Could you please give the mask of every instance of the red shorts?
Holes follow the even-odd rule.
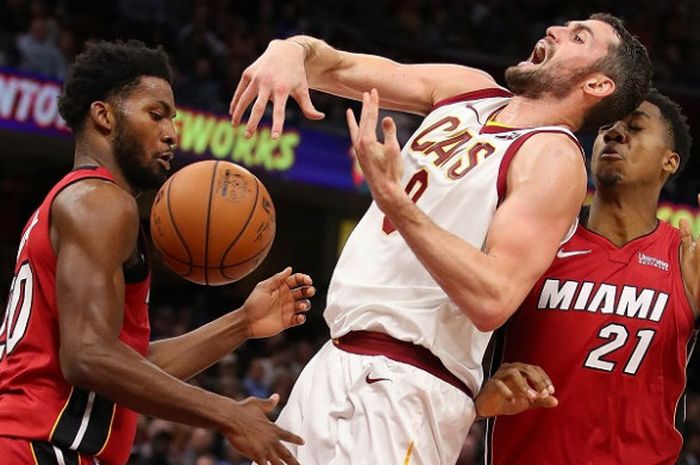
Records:
[[[54,465],[58,464],[73,465],[96,465],[95,460],[70,450],[61,450],[46,442],[34,441],[28,441],[23,439],[6,437],[0,437],[0,456],[3,464],[14,465]]]

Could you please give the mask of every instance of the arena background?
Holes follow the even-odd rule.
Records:
[[[249,141],[242,138],[240,128],[230,128],[225,110],[242,71],[264,50],[270,40],[307,32],[346,50],[381,54],[403,62],[444,61],[481,67],[501,81],[505,67],[528,55],[548,24],[583,18],[594,12],[605,11],[624,17],[630,30],[648,47],[655,66],[655,85],[685,107],[696,140],[700,141],[700,13],[695,0],[567,0],[366,0],[319,2],[298,0],[241,2],[222,0],[129,0],[96,2],[88,0],[0,0],[0,283],[0,308],[4,308],[20,232],[27,218],[53,184],[72,166],[72,138],[58,117],[55,102],[66,68],[89,39],[134,39],[165,46],[176,69],[175,97],[178,103],[180,142],[176,167],[202,159],[228,159],[247,166],[267,184],[278,210],[278,235],[269,256],[251,276],[234,285],[209,289],[185,282],[164,268],[156,256],[153,260],[154,276],[151,298],[151,321],[154,339],[181,334],[241,304],[256,282],[288,265],[312,275],[320,292],[313,300],[313,314],[305,326],[267,340],[250,342],[191,382],[235,398],[279,392],[284,400],[301,368],[329,336],[322,315],[328,282],[343,242],[370,201],[359,173],[351,160],[343,110],[356,104],[316,93],[311,98],[327,116],[324,122],[305,122],[293,103],[288,106],[286,130],[279,142],[271,141],[268,128]],[[215,433],[143,417],[130,464],[147,465],[236,465],[250,463],[236,453]],[[676,224],[680,217],[690,218],[696,232],[700,231],[700,217],[694,200],[700,189],[700,162],[692,158],[686,170],[666,188],[660,216]],[[692,360],[688,372],[688,417],[685,427],[686,444],[681,464],[700,463],[700,369]],[[482,464],[483,424],[477,423],[465,441],[460,465]],[[395,114],[404,140],[418,123],[414,117]],[[140,197],[145,221],[152,194]],[[580,134],[586,148],[590,148],[592,134]]]

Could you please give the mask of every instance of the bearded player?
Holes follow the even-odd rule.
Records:
[[[303,443],[301,439],[269,422],[265,414],[273,408],[278,399],[236,401],[183,383],[240,345],[246,338],[270,336],[290,326],[303,324],[313,290],[310,277],[287,270],[259,284],[241,308],[181,337],[149,343],[148,297],[150,273],[134,195],[146,188],[158,187],[165,179],[177,137],[173,123],[175,110],[168,59],[162,50],[149,49],[139,42],[94,44],[78,57],[67,78],[59,104],[60,113],[76,135],[74,168],[50,191],[23,231],[6,315],[0,327],[0,462],[9,465],[125,465],[136,433],[136,412],[220,431],[237,449],[259,462],[298,464],[280,441]]]
[[[654,89],[643,103],[626,118],[601,128],[593,148],[592,169],[597,189],[589,213],[572,238],[561,247],[551,267],[543,274],[519,310],[504,328],[501,352],[505,361],[517,360],[535,364],[547,371],[557,388],[560,407],[548,413],[528,412],[515,418],[497,418],[489,422],[489,465],[532,464],[608,465],[624,463],[639,465],[675,464],[682,447],[682,437],[675,423],[683,420],[681,397],[685,388],[685,369],[694,336],[700,298],[700,256],[693,247],[686,223],[684,243],[680,231],[656,218],[660,192],[665,183],[686,164],[690,153],[691,135],[678,106]]]
[[[637,107],[649,87],[650,66],[646,51],[613,16],[600,15],[548,29],[545,37],[536,44],[529,59],[506,70],[510,91],[498,86],[491,76],[469,67],[448,65],[402,65],[381,57],[341,52],[317,39],[303,36],[272,42],[265,53],[245,71],[231,102],[232,123],[238,124],[245,109],[255,100],[247,126],[249,136],[256,129],[268,101],[273,100],[272,137],[281,134],[286,100],[291,95],[310,119],[322,118],[309,100],[308,87],[364,101],[359,127],[352,115],[348,118],[354,147],[374,200],[346,244],[331,281],[325,317],[333,338],[304,369],[278,422],[302,434],[308,445],[291,449],[303,464],[378,463],[454,464],[469,425],[477,414],[472,399],[482,383],[481,360],[492,331],[506,321],[553,259],[558,246],[572,227],[585,194],[586,176],[582,151],[571,131],[617,119]],[[401,151],[392,119],[382,121],[385,143],[376,140],[379,107],[426,115],[423,123]]]

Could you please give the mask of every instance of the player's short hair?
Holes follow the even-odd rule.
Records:
[[[619,43],[615,45],[610,45],[607,55],[594,64],[592,69],[606,74],[615,82],[616,88],[612,94],[604,98],[591,108],[586,116],[582,125],[583,129],[592,129],[622,119],[641,104],[650,87],[652,72],[652,67],[647,50],[636,37],[625,28],[622,20],[612,15],[603,13],[590,15],[589,19],[602,21],[610,25],[614,30],[619,39]]]
[[[76,133],[80,132],[92,103],[99,100],[107,100],[114,97],[126,97],[138,84],[141,76],[150,76],[163,79],[172,85],[173,75],[168,56],[161,46],[157,48],[149,48],[141,41],[131,40],[126,42],[120,41],[113,42],[101,41],[88,44],[87,49],[78,56],[68,72],[58,104],[59,111],[68,126]]]
[[[690,150],[692,143],[692,137],[690,133],[690,128],[687,122],[687,117],[683,114],[680,106],[668,97],[660,92],[656,88],[651,88],[644,100],[658,107],[662,117],[666,125],[671,149],[679,155],[680,159],[679,169],[676,171],[676,175],[684,169],[690,156]]]

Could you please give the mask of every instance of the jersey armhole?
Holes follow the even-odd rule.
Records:
[[[50,201],[47,204],[46,221],[48,230],[47,234],[49,250],[53,253],[55,259],[57,258],[57,254],[54,248],[51,238],[51,217],[53,204],[57,196],[70,186],[81,181],[91,179],[98,179],[106,181],[116,185],[116,182],[112,179],[106,176],[97,174],[90,174],[83,177],[77,176],[67,182],[54,192],[51,193]]]
[[[500,206],[506,197],[507,191],[507,179],[510,166],[515,156],[524,143],[531,137],[537,134],[548,133],[556,133],[565,135],[571,139],[579,148],[585,164],[585,153],[580,143],[572,134],[565,130],[549,129],[542,130],[535,130],[521,136],[512,143],[507,149],[500,163],[497,179],[497,191],[498,199],[497,206]]]

